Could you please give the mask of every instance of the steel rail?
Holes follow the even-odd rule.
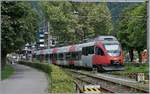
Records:
[[[102,91],[106,93],[116,93],[111,90],[104,87],[101,87]],[[81,79],[83,78],[76,77],[74,78],[80,81],[84,82],[88,84],[93,84],[93,83],[87,80]]]
[[[119,89],[123,91],[118,93],[120,93],[125,92],[126,94],[128,90],[128,92],[141,93],[148,93],[149,91],[139,88],[138,89],[135,85],[131,85],[130,83],[130,85],[123,83],[118,82],[110,80],[111,79],[105,79],[101,77],[92,75],[90,74],[77,71],[69,70],[71,72],[77,75],[74,75],[72,74],[74,77],[85,82],[89,82],[89,84],[93,84],[100,83],[106,84],[101,86],[102,87],[107,90],[112,92],[116,92],[116,94],[118,90],[116,89]],[[111,84],[114,88],[115,86],[114,90],[111,90],[110,87],[107,86],[111,86]],[[84,76],[86,77],[83,77]]]

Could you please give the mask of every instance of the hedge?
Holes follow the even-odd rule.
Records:
[[[49,75],[50,75],[52,70],[50,65],[45,63],[35,63],[22,61],[19,61],[19,64],[21,64],[33,67],[34,68],[38,69],[48,74]]]

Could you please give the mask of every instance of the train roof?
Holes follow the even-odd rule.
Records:
[[[95,41],[100,41],[104,44],[119,44],[118,40],[113,36],[100,36],[96,38],[95,37]]]
[[[88,43],[84,43],[75,45],[76,47],[76,51],[82,51],[82,49],[83,47],[92,46],[96,43],[94,42],[86,42]]]
[[[68,51],[69,47],[70,46],[63,46],[65,47],[56,48],[59,50],[56,52],[60,53],[64,53]]]
[[[58,53],[63,53],[71,51],[71,52],[76,51],[82,51],[83,46],[84,47],[96,45],[94,44],[99,41],[104,44],[110,43],[108,44],[112,43],[110,44],[118,44],[119,43],[117,39],[113,36],[100,36],[98,37],[97,37],[91,41],[89,42],[78,44],[66,46],[53,48],[49,49],[40,50],[36,52],[37,55],[42,54],[46,54],[55,53],[55,51]],[[72,48],[74,49],[71,49]]]
[[[117,39],[113,36],[99,36],[94,39],[96,40],[102,40],[100,41],[108,40],[112,40],[117,41]]]

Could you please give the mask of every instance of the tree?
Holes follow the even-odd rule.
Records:
[[[81,40],[85,38],[91,38],[101,35],[109,35],[111,32],[113,28],[112,26],[111,15],[106,3],[87,3],[83,2],[85,3],[73,3],[74,9],[77,13],[77,18],[78,16],[77,22],[78,20],[77,26],[76,26],[78,30],[81,34],[83,36],[79,36],[81,37]]]
[[[94,32],[95,36],[104,35],[109,35],[113,34],[111,33],[113,29],[112,23],[111,14],[108,8],[106,3],[100,3],[96,5],[95,6],[92,10],[93,11],[89,12],[88,16],[90,24],[90,26],[93,26],[93,30],[95,33]]]
[[[37,25],[38,19],[36,18],[38,18],[34,11],[32,10],[30,4],[28,2],[10,1],[3,1],[1,5],[2,22],[1,33],[2,35],[1,40],[2,48],[1,46],[2,67],[5,65],[6,55],[9,53],[13,52],[17,50],[20,50],[25,43],[30,42],[34,40],[35,30],[37,29]]]
[[[81,41],[86,38],[92,38],[98,35],[107,35],[111,34],[112,29],[111,15],[109,10],[107,6],[107,4],[101,3],[103,4],[97,3],[85,3],[79,2],[81,3],[73,2],[62,1],[60,2],[54,2],[50,1],[52,2],[42,2],[42,4],[43,10],[49,21],[53,29],[53,32],[50,34],[57,36],[59,42],[61,42],[68,41],[66,42],[72,41],[73,43],[77,43],[80,41]]]
[[[141,4],[143,5],[134,6],[136,7],[131,7],[125,10],[121,16],[123,17],[120,20],[119,26],[119,30],[118,35],[119,39],[124,47],[125,48],[129,50],[131,58],[131,62],[133,59],[133,49],[136,49],[138,51],[139,55],[139,62],[141,62],[141,59],[140,54],[143,49],[146,48],[146,3]]]
[[[61,42],[73,40],[76,38],[72,35],[74,34],[73,25],[75,24],[75,20],[73,19],[73,15],[72,6],[70,2],[61,1],[59,2],[42,2],[42,5],[41,5],[46,16],[47,17],[44,17],[48,19],[53,30],[51,32],[52,35],[57,37],[58,41]]]

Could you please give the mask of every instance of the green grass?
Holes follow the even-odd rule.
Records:
[[[147,64],[135,64],[129,63],[125,63],[124,66],[125,66],[125,70],[123,71],[119,71],[111,72],[116,75],[126,76],[131,73],[144,73],[147,80],[149,77],[149,64],[145,63]]]
[[[71,77],[66,74],[63,70],[63,69],[60,68],[60,67],[53,65],[50,66],[52,67],[51,80],[52,82],[50,88],[51,86],[52,91],[51,89],[52,93],[75,93],[75,85]]]
[[[3,80],[8,78],[13,74],[15,70],[14,69],[11,65],[6,64],[4,68],[2,69],[1,74],[1,80]]]
[[[130,64],[125,64],[125,72],[139,72],[148,73],[149,71],[149,65],[147,64],[134,64],[128,63]]]

